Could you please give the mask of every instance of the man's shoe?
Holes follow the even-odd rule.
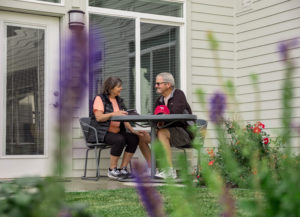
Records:
[[[120,170],[119,170],[116,168],[110,169],[109,167],[108,171],[107,176],[108,174],[108,177],[115,180],[119,178],[120,178],[121,175]]]
[[[149,167],[145,168],[144,169],[139,175],[139,176],[144,177],[150,177],[151,175],[151,168],[147,168]]]
[[[176,179],[177,177],[176,170],[172,168],[167,169],[169,170],[163,170],[159,173],[157,173],[155,174],[155,178],[165,179],[169,178]]]
[[[144,171],[144,176],[149,177],[151,176],[151,168],[148,168],[147,166],[145,173]]]

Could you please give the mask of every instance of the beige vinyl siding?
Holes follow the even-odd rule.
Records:
[[[208,105],[210,96],[215,92],[222,89],[218,81],[218,77],[216,67],[214,55],[210,49],[209,43],[207,39],[207,32],[212,31],[220,44],[219,53],[221,70],[225,80],[229,79],[234,80],[234,60],[235,56],[234,31],[234,1],[204,0],[191,0],[190,10],[186,13],[190,13],[190,27],[188,30],[187,35],[191,34],[190,38],[191,50],[189,58],[190,58],[190,64],[187,69],[191,71],[191,76],[190,80],[191,84],[190,90],[191,96],[189,96],[193,112],[199,118],[209,120],[207,109],[202,108],[199,102],[198,96],[196,94],[197,89],[201,88],[205,92],[207,104]],[[217,142],[214,133],[213,124],[209,122],[208,125],[208,129],[205,142],[205,146],[212,147],[217,147]]]
[[[245,11],[239,10],[239,5],[240,1],[237,1],[236,9],[236,42],[237,48],[236,57],[237,55],[236,64],[237,68],[236,73],[237,95],[239,99],[241,115],[245,121],[254,121],[258,111],[260,115],[259,119],[264,123],[271,136],[275,136],[277,131],[281,129],[281,117],[283,112],[282,97],[282,87],[284,79],[284,65],[280,60],[280,56],[278,52],[278,45],[280,41],[296,38],[300,39],[300,0],[257,0],[252,2],[252,6]],[[294,108],[293,117],[293,121],[298,124],[300,123],[300,75],[299,71],[300,61],[300,43],[298,47],[291,50],[290,56],[295,64],[296,68],[293,75],[294,91],[294,100],[292,106]],[[259,99],[255,99],[255,91],[249,76],[250,73],[256,73],[259,77]],[[295,153],[299,153],[299,138],[294,132],[292,140]]]

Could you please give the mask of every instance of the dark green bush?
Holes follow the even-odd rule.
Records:
[[[35,177],[29,177],[25,178],[16,179],[0,183],[0,216],[3,217],[62,217],[87,217],[92,216],[85,211],[83,205],[75,205],[71,206],[66,204],[64,201],[64,197],[65,195],[63,185],[52,178],[48,178],[44,179]]]

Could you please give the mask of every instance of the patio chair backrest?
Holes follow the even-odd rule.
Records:
[[[80,118],[80,123],[81,127],[86,143],[88,143],[88,141],[89,127],[91,120],[91,118],[89,117],[83,117],[85,118]]]
[[[208,124],[206,120],[201,119],[197,119],[196,122],[197,127],[199,131],[200,135],[202,138],[203,139],[204,139],[206,135],[207,127]]]

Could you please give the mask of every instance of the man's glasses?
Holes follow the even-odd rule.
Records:
[[[156,82],[155,85],[158,86],[159,86],[164,83],[169,83],[167,82]]]

